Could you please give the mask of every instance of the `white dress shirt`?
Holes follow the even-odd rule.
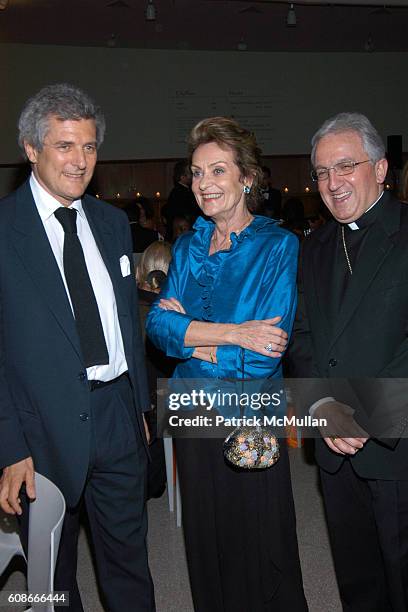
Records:
[[[124,351],[123,341],[118,318],[115,296],[111,280],[94,238],[83,208],[81,200],[75,200],[70,207],[77,209],[77,232],[84,254],[86,264],[100,314],[105,339],[109,356],[109,364],[92,366],[87,369],[87,376],[89,380],[109,381],[119,376],[128,369]],[[72,310],[72,305],[64,273],[63,260],[64,231],[59,221],[55,218],[54,213],[57,208],[61,207],[60,203],[39,184],[33,173],[30,178],[30,185],[38,212],[40,216],[63,280],[68,299]]]

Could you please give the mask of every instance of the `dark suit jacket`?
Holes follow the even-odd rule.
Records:
[[[170,230],[174,218],[179,215],[188,215],[195,219],[201,212],[196,201],[193,193],[190,188],[179,183],[176,183],[168,196],[167,203],[163,206],[161,211],[167,222]]]
[[[268,198],[261,197],[261,205],[270,212],[271,217],[275,219],[280,219],[282,216],[282,208],[281,204],[282,200],[282,196],[281,192],[277,189],[272,187],[268,187],[267,194],[268,194]]]
[[[132,238],[132,247],[134,253],[143,253],[149,245],[158,240],[159,240],[159,234],[157,231],[147,228],[141,226],[135,222],[131,222],[130,226]]]
[[[89,461],[91,421],[85,417],[90,411],[90,393],[74,320],[59,269],[34,202],[29,183],[25,184],[0,202],[0,467],[8,466],[32,454],[36,469],[52,480],[62,489],[68,505],[73,506],[78,500],[84,484]],[[143,344],[140,332],[134,274],[122,277],[119,259],[126,254],[132,264],[132,248],[128,220],[122,212],[112,206],[85,195],[82,200],[85,213],[113,284],[124,345],[137,411],[129,408],[129,417],[145,436],[140,412],[150,406],[144,367]]]
[[[350,393],[340,397],[336,391],[336,379],[355,378],[408,378],[408,206],[398,201],[386,191],[379,204],[380,208],[375,222],[369,233],[356,265],[338,317],[333,321],[329,316],[330,293],[333,280],[332,267],[336,229],[336,221],[331,221],[304,241],[301,263],[301,276],[299,304],[289,356],[292,375],[325,378],[332,382],[332,391],[323,395],[334,395],[338,400],[350,403]],[[381,440],[371,439],[351,460],[357,473],[366,478],[393,479],[408,479],[408,439]],[[330,451],[322,440],[316,440],[316,457],[319,464],[329,472],[335,472],[343,461],[342,457]],[[397,429],[399,436],[403,433],[408,421],[407,416],[402,416]],[[361,381],[355,389],[351,380],[351,392],[355,391],[355,400],[361,399]]]

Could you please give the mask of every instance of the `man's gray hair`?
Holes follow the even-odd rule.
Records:
[[[385,146],[380,136],[377,131],[369,120],[365,115],[358,113],[345,112],[337,115],[325,121],[319,129],[314,135],[311,142],[312,145],[311,158],[312,165],[315,166],[315,159],[316,149],[319,142],[325,135],[345,132],[356,132],[360,137],[365,150],[372,163],[374,163],[385,157]]]
[[[25,156],[24,141],[33,146],[36,150],[42,151],[44,140],[49,128],[48,123],[50,116],[54,116],[63,121],[72,120],[91,119],[95,121],[96,129],[96,141],[98,147],[102,144],[105,132],[105,120],[101,110],[85,92],[75,86],[65,83],[60,83],[47,86],[43,88],[26,102],[18,122],[19,136],[18,143]]]

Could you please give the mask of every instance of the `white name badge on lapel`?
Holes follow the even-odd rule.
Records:
[[[129,259],[127,255],[123,255],[120,259],[120,264],[122,276],[125,277],[131,274],[131,271]]]

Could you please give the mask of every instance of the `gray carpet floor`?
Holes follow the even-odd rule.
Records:
[[[319,490],[317,470],[315,466],[308,458],[305,449],[291,449],[290,453],[293,487],[297,513],[298,535],[305,590],[310,612],[342,612],[340,604],[329,546],[322,502]],[[157,612],[193,612],[183,542],[182,529],[176,527],[176,516],[168,511],[167,493],[159,499],[149,501],[149,536],[148,541],[151,571],[155,585]],[[80,534],[78,579],[84,605],[86,612],[104,612],[99,599],[91,556],[86,534],[83,529]],[[25,590],[24,567],[17,562],[8,568],[6,581],[2,585],[4,590]],[[4,612],[15,612],[23,608],[14,607],[4,608]],[[129,610],[138,609],[130,605]]]

